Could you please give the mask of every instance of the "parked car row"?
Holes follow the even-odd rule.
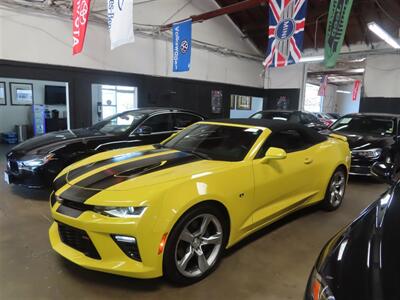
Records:
[[[393,234],[384,234],[383,226],[393,233],[398,218],[394,217],[398,185],[392,180],[399,167],[399,117],[395,115],[371,114],[354,114],[343,116],[328,127],[313,114],[299,111],[261,111],[246,119],[207,120],[197,113],[185,110],[166,108],[148,108],[130,111],[115,115],[89,128],[52,133],[31,139],[13,148],[7,155],[6,182],[41,188],[52,183],[53,189],[50,198],[51,211],[54,221],[49,232],[51,245],[56,252],[75,263],[89,269],[138,278],[151,278],[163,276],[176,283],[191,284],[208,276],[217,266],[225,249],[231,247],[250,234],[301,208],[318,204],[323,210],[334,211],[342,204],[349,174],[375,175],[394,185],[377,202],[366,210],[359,219],[337,234],[325,247],[312,271],[304,299],[381,299],[370,295],[383,295],[387,293],[386,282],[391,286],[398,277],[397,265],[376,260],[384,256],[394,262],[396,252],[381,246],[394,242]],[[371,289],[364,289],[371,282],[375,286]],[[348,294],[348,289],[354,285],[354,290]],[[346,268],[341,265],[346,260]]]

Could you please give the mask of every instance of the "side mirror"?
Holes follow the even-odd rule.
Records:
[[[151,134],[152,132],[152,128],[149,126],[147,126],[143,125],[145,126],[140,126],[136,131],[136,133],[142,135]]]
[[[287,156],[287,154],[285,150],[280,148],[272,147],[270,147],[266,153],[263,159],[262,158],[262,163],[267,163],[271,160],[278,160],[285,159]]]
[[[389,164],[378,162],[376,162],[372,165],[371,170],[371,174],[375,176],[380,180],[391,185],[391,184],[395,183],[394,174],[395,176],[395,167],[393,164]]]

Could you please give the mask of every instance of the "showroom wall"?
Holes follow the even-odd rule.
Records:
[[[85,46],[83,53],[72,57],[71,19],[67,18],[49,16],[33,13],[1,9],[0,14],[0,25],[3,34],[0,41],[2,58],[10,60],[80,67],[86,68],[145,74],[210,81],[256,87],[264,87],[263,78],[259,76],[262,70],[261,59],[257,61],[229,56],[196,47],[193,48],[191,71],[186,73],[172,73],[172,55],[171,42],[137,33],[135,43],[123,46],[111,51],[110,49],[108,32],[105,24],[89,22]],[[243,39],[241,33],[225,15],[193,26],[193,38],[202,41],[253,55],[261,55],[247,39]],[[181,7],[188,1],[182,0],[172,0],[168,1],[158,1],[134,6],[134,19],[136,23],[153,24],[162,24]],[[213,0],[203,0],[193,1],[173,17],[172,21],[218,8]],[[151,21],[147,18],[151,15]]]
[[[400,54],[386,54],[384,55],[375,55],[367,57],[364,81],[364,93],[360,105],[360,112],[373,112],[396,113],[400,114]]]
[[[337,90],[343,91],[349,93],[346,93],[340,92],[336,94],[337,112],[343,115],[346,114],[359,112],[360,102],[360,96],[361,92],[358,93],[358,97],[354,100],[352,99],[353,85],[354,84],[351,84],[347,85],[339,86]]]
[[[17,83],[31,83],[33,86],[33,98],[34,104],[44,104],[45,96],[45,85],[60,86],[65,86],[65,84],[61,82],[48,81],[32,80],[28,79],[6,78],[0,77],[0,82],[6,82],[6,97],[7,105],[3,106],[0,106],[0,132],[4,132],[11,131],[15,129],[15,125],[32,125],[32,106],[11,105],[10,82]],[[49,110],[53,109],[57,109],[61,111],[66,111],[66,106],[53,105],[51,106],[46,106]]]

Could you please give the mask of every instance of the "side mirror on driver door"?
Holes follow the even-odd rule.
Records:
[[[272,147],[270,147],[266,153],[263,159],[262,158],[262,163],[267,163],[271,160],[278,160],[285,159],[287,156],[287,154],[285,150],[280,148]]]

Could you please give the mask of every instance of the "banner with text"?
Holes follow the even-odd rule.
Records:
[[[352,6],[354,0],[331,0],[330,4],[325,40],[325,65],[330,68],[334,67],[341,50],[347,27],[348,21]]]
[[[352,96],[352,100],[355,101],[357,100],[359,93],[361,82],[360,80],[355,80],[353,88]]]
[[[108,0],[108,26],[110,34],[111,46],[111,50],[128,43],[132,43],[135,41],[133,23],[133,0]]]
[[[83,48],[86,32],[89,15],[90,7],[90,0],[74,0],[73,3],[73,55],[77,54],[81,52]]]
[[[173,31],[173,72],[184,72],[190,70],[191,54],[192,34],[192,20],[188,18],[188,20],[178,23],[173,24],[172,33]]]

